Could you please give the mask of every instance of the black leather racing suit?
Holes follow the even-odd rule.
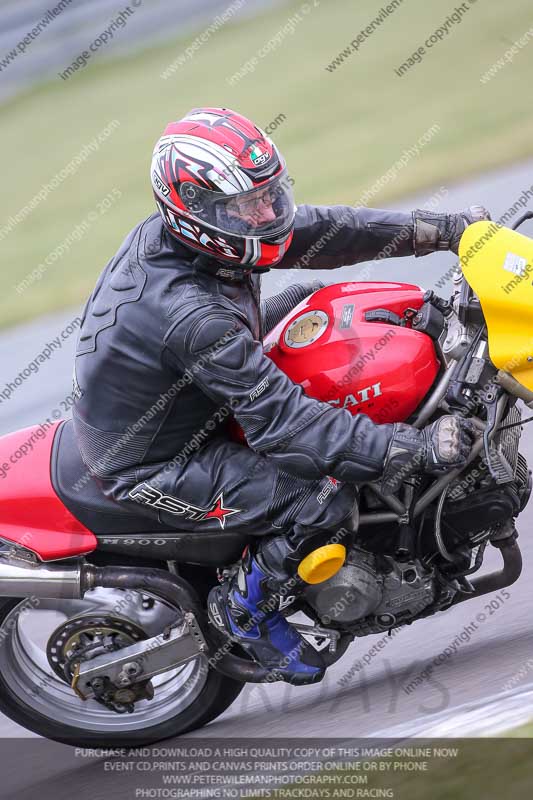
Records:
[[[392,425],[375,425],[363,414],[357,416],[310,398],[263,354],[259,274],[248,271],[237,277],[224,263],[193,253],[170,236],[156,213],[134,228],[102,273],[84,312],[76,353],[74,425],[83,460],[108,497],[181,530],[237,530],[258,535],[284,531],[296,539],[312,530],[333,529],[349,516],[356,496],[353,483],[379,477],[392,433]],[[304,265],[309,268],[330,268],[374,259],[386,245],[395,256],[413,254],[413,215],[341,206],[319,207],[304,205],[297,208],[294,238],[278,269]],[[271,325],[312,290],[311,286],[293,286],[266,303]],[[226,425],[230,412],[243,428],[250,448],[228,440]]]

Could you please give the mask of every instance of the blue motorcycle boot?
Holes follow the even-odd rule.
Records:
[[[285,681],[294,685],[303,685],[321,681],[325,672],[325,665],[321,656],[285,618],[279,611],[280,598],[283,594],[294,595],[301,591],[301,582],[294,578],[283,582],[261,563],[259,553],[253,555],[248,547],[237,574],[228,581],[212,589],[208,598],[208,609],[211,622],[222,632],[245,649],[254,660],[271,672],[273,679]]]

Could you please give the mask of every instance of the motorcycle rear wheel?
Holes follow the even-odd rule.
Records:
[[[236,699],[244,685],[208,668],[198,658],[173,671],[154,678],[155,698],[138,702],[133,713],[118,714],[91,700],[83,701],[76,696],[67,683],[60,680],[51,668],[46,657],[46,643],[50,633],[42,619],[32,619],[33,613],[54,612],[66,618],[89,612],[83,606],[95,607],[95,599],[90,591],[82,601],[58,600],[35,600],[35,607],[23,599],[3,599],[0,609],[0,711],[20,726],[41,736],[70,746],[94,748],[141,747],[184,734],[202,727],[222,714]],[[95,590],[101,594],[96,599],[96,606],[100,611],[116,598],[116,590]],[[57,627],[57,617],[50,627]]]

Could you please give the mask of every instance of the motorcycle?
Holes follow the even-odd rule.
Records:
[[[533,262],[533,242],[519,232],[481,221],[467,228],[461,243],[460,262],[450,300],[412,284],[389,282],[341,283],[321,288],[303,301],[265,337],[268,356],[310,395],[354,414],[363,412],[379,423],[405,421],[419,428],[448,413],[471,418],[478,432],[466,466],[443,474],[400,477],[393,493],[384,493],[379,481],[359,486],[358,531],[340,570],[325,582],[308,585],[301,597],[280,597],[280,609],[289,618],[304,613],[310,622],[292,622],[321,652],[328,666],[339,660],[356,638],[391,631],[514,583],[522,572],[515,521],[529,500],[532,476],[519,447],[522,428],[521,405],[533,407],[533,338],[528,334],[530,266]],[[0,463],[5,467],[0,485],[0,711],[28,730],[54,740],[79,747],[143,746],[202,727],[228,709],[247,682],[269,682],[279,677],[252,660],[208,622],[206,604],[209,588],[235,572],[250,537],[221,530],[191,534],[153,523],[103,497],[80,458],[70,420],[10,433],[0,439]],[[476,577],[489,544],[501,551],[502,570]],[[533,215],[522,216],[515,228]]]

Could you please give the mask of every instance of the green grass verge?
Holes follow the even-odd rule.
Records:
[[[507,732],[506,731],[506,736],[513,738],[529,738],[533,739],[533,721]],[[532,765],[532,774],[533,772],[533,763]]]
[[[400,79],[393,71],[441,25],[456,6],[453,2],[438,5],[421,0],[407,0],[333,73],[325,68],[379,12],[380,2],[308,0],[310,9],[271,53],[260,59],[256,70],[231,87],[227,80],[299,11],[302,2],[289,3],[262,16],[222,27],[167,81],[159,77],[195,37],[175,41],[115,62],[90,63],[67,81],[57,78],[2,106],[1,144],[3,189],[0,205],[0,242],[5,286],[0,298],[0,325],[4,326],[82,301],[92,288],[100,270],[135,223],[154,208],[147,175],[152,147],[165,123],[197,105],[225,105],[242,111],[265,126],[282,113],[286,118],[273,135],[287,157],[299,202],[353,204],[431,125],[440,125],[440,132],[371,201],[376,206],[424,186],[448,181],[532,154],[533,106],[529,103],[533,44],[524,48],[485,86],[479,78],[531,24],[530,0],[509,0],[505,3],[479,2],[422,61]],[[114,119],[120,124],[97,151],[6,234],[5,226],[75,155]],[[81,225],[92,211],[95,216],[82,234],[23,292],[15,288]],[[112,190],[116,194],[102,214],[102,201]]]

